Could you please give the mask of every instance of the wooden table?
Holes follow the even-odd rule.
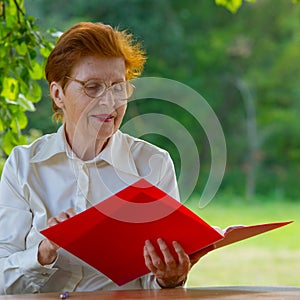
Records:
[[[165,300],[176,299],[199,299],[203,300],[208,299],[236,300],[253,299],[259,299],[264,300],[268,299],[277,300],[294,299],[292,300],[300,299],[300,287],[256,287],[249,286],[247,287],[221,287],[201,288],[175,289],[153,290],[128,290],[108,291],[86,292],[83,293],[77,292],[70,293],[68,300],[87,300],[128,299],[144,299],[148,300],[159,299]],[[60,293],[47,293],[43,294],[6,295],[0,296],[0,300],[36,300],[40,299],[45,300],[49,300],[60,299]]]

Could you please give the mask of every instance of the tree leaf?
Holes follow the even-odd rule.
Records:
[[[2,96],[11,100],[15,100],[18,94],[18,84],[17,80],[11,77],[5,77],[3,81],[3,90],[2,88],[1,96]]]
[[[51,51],[52,50],[46,47],[41,47],[40,49],[40,53],[43,57],[47,58],[49,55]]]
[[[10,127],[13,131],[14,132],[20,134],[21,132],[20,130],[25,128],[27,126],[28,122],[27,116],[25,114],[20,108],[14,115],[14,117],[10,125]]]
[[[33,61],[32,64],[32,69],[29,69],[29,73],[31,78],[34,80],[38,80],[43,78],[43,70],[41,66],[35,61]]]
[[[23,94],[19,94],[19,95],[16,102],[22,106],[26,111],[31,111],[31,112],[35,111],[35,107],[31,101],[27,99],[26,98]]]
[[[39,84],[35,81],[30,81],[29,85],[29,89],[27,94],[25,95],[26,99],[32,102],[38,102],[41,98],[42,94],[42,90]]]
[[[28,49],[26,43],[22,42],[21,44],[16,45],[16,49],[17,53],[21,55],[25,55],[27,53]]]
[[[6,55],[7,54],[5,48],[0,46],[0,58],[4,58]]]
[[[2,141],[2,147],[4,151],[8,156],[15,145],[16,143],[16,141],[15,137],[11,131],[7,131],[4,135]]]
[[[243,0],[215,0],[215,3],[218,5],[224,6],[225,7],[230,11],[233,13],[236,13],[241,6],[242,6]],[[254,2],[257,0],[245,0],[248,2]]]
[[[7,155],[9,155],[12,149],[16,146],[22,144],[28,144],[24,135],[15,133],[11,131],[7,131],[4,135],[2,141],[2,148]]]
[[[17,115],[17,119],[20,130],[21,129],[27,128],[26,127],[28,123],[28,119],[24,112],[23,111],[21,112]]]
[[[4,131],[5,128],[4,128],[2,120],[0,118],[0,133]]]

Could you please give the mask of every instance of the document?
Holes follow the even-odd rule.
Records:
[[[155,245],[158,238],[163,238],[169,246],[175,258],[177,254],[173,251],[172,241],[178,241],[188,254],[192,254],[210,245],[214,244],[218,248],[285,225],[291,222],[285,222],[233,227],[224,232],[220,232],[211,226],[185,206],[145,180],[140,180],[92,207],[54,226],[45,229],[41,231],[44,236],[88,264],[108,277],[117,284],[121,286],[150,272],[145,265],[143,254],[143,248],[146,240],[150,240]]]

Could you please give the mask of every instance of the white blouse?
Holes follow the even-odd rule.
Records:
[[[6,162],[2,175],[0,186],[0,271],[0,294],[12,294],[63,291],[90,291],[104,289],[140,289],[159,288],[153,275],[149,274],[120,287],[113,283],[110,279],[60,248],[58,257],[54,264],[47,266],[40,265],[37,259],[38,248],[39,244],[44,238],[39,231],[47,227],[47,221],[51,216],[55,216],[71,207],[80,212],[101,201],[140,179],[144,178],[173,197],[179,200],[176,178],[172,161],[167,152],[151,144],[118,131],[111,137],[107,146],[97,157],[89,161],[83,161],[76,157],[67,145],[63,125],[56,133],[43,136],[28,146],[21,146],[15,147]]]

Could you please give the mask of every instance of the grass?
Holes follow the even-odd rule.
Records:
[[[211,286],[250,285],[281,285],[300,286],[300,245],[299,241],[300,225],[300,219],[299,212],[300,204],[296,202],[289,202],[264,200],[263,202],[256,199],[251,202],[247,202],[241,199],[231,199],[218,197],[204,208],[200,209],[195,198],[185,204],[211,225],[215,225],[224,228],[230,225],[237,224],[243,224],[248,225],[271,222],[294,220],[294,223],[267,233],[236,243],[214,251],[202,258],[193,268],[190,273],[188,281],[188,287]]]

